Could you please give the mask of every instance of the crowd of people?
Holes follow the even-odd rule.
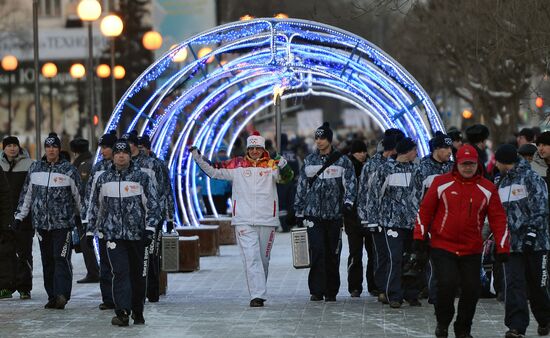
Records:
[[[284,134],[278,154],[257,131],[248,137],[239,156],[229,158],[224,147],[208,162],[194,145],[188,148],[189,154],[200,168],[203,190],[207,190],[208,176],[216,213],[223,214],[229,209],[242,256],[251,307],[262,307],[267,299],[268,266],[276,230],[289,231],[292,226],[306,227],[309,241],[310,265],[308,284],[311,301],[335,302],[341,285],[339,269],[344,229],[349,246],[347,285],[351,297],[361,297],[365,278],[368,293],[395,310],[403,305],[422,306],[422,297],[435,307],[436,337],[446,337],[456,312],[453,329],[456,337],[470,337],[473,318],[483,287],[482,277],[490,265],[497,299],[505,302],[505,337],[523,337],[529,323],[529,305],[537,322],[539,335],[548,335],[550,330],[550,300],[548,290],[547,255],[550,248],[548,186],[550,182],[550,133],[528,128],[519,131],[513,144],[502,144],[493,152],[488,150],[489,129],[481,124],[470,126],[464,132],[452,127],[445,133],[437,130],[429,142],[429,154],[419,159],[416,140],[407,137],[404,131],[393,128],[386,130],[372,153],[362,138],[336,144],[330,124],[324,123],[313,135],[315,149],[308,154],[303,142],[289,142]],[[32,241],[35,231],[39,240],[48,302],[44,308],[63,309],[70,298],[72,282],[71,260],[72,230],[77,233],[88,274],[79,283],[99,282],[102,296],[101,310],[115,309],[112,325],[127,326],[131,315],[135,324],[142,324],[145,298],[152,302],[159,301],[160,238],[163,230],[173,230],[174,202],[167,166],[151,152],[149,139],[134,132],[125,134],[120,139],[112,132],[102,136],[99,142],[101,160],[94,165],[87,140],[74,139],[70,148],[76,156],[72,164],[61,157],[61,142],[53,132],[44,141],[45,156],[33,163],[14,136],[4,138],[1,160],[2,232],[0,249],[5,268],[0,273],[0,298],[9,298],[18,290],[21,299],[30,299],[32,286]],[[203,193],[205,213],[213,214],[207,194]],[[95,259],[94,244],[98,247],[100,263]],[[363,263],[364,249],[367,253],[366,268]]]

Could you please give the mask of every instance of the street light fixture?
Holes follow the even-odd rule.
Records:
[[[278,13],[274,15],[274,18],[281,19],[287,19],[290,17],[285,13]]]
[[[100,17],[102,11],[100,3],[96,0],[81,0],[77,7],[77,14],[81,20],[87,22],[88,30],[88,69],[93,70],[93,42],[92,23]],[[89,100],[89,109],[90,139],[92,147],[93,148],[95,144],[94,126],[93,122],[95,101],[94,92],[94,86],[93,77],[90,71],[90,76],[87,77]]]
[[[207,55],[212,52],[212,48],[208,47],[204,47],[200,49],[197,54],[198,58],[201,58]],[[206,63],[208,64],[214,61],[214,57],[213,55],[207,59]]]
[[[78,112],[79,126],[77,134],[81,135],[82,125],[83,125],[82,116],[82,105],[81,84],[81,80],[84,76],[86,72],[85,68],[81,63],[76,63],[71,66],[69,72],[72,78],[76,79],[77,91]]]
[[[54,132],[54,127],[53,100],[53,90],[52,86],[53,82],[52,80],[57,74],[57,67],[54,63],[48,62],[43,65],[41,71],[43,76],[48,79],[49,83],[49,94],[50,116],[50,132]]]
[[[108,78],[111,74],[111,70],[108,64],[101,64],[97,66],[96,72],[97,76],[104,79],[104,78]]]
[[[1,65],[3,70],[7,72],[8,80],[8,135],[11,135],[12,115],[12,98],[11,94],[12,88],[12,82],[11,78],[12,76],[12,72],[16,69],[18,65],[18,61],[16,57],[12,55],[7,55],[2,58]]]
[[[103,35],[110,38],[110,68],[114,70],[115,64],[115,38],[119,36],[122,32],[124,27],[123,23],[120,17],[114,14],[110,14],[103,18],[100,25],[100,29]],[[116,85],[115,81],[114,72],[112,72],[111,81],[111,93],[112,105],[113,111],[116,104]]]
[[[154,51],[155,50],[159,49],[162,45],[163,40],[161,34],[155,31],[148,31],[143,35],[142,42],[143,46],[148,50]]]
[[[179,50],[172,58],[173,61],[179,63],[185,61],[188,55],[187,48],[183,48]],[[170,49],[171,50],[177,47],[177,45],[175,44],[171,46]]]
[[[115,79],[119,80],[124,78],[126,72],[124,67],[120,65],[118,65],[114,67],[113,72]]]

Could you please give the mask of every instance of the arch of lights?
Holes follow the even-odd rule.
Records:
[[[434,131],[443,130],[443,125],[435,108],[427,94],[410,74],[393,59],[371,43],[346,31],[315,22],[292,19],[274,19],[268,18],[227,24],[210,30],[181,43],[161,57],[136,79],[117,104],[107,124],[105,132],[114,129],[125,131],[136,129],[140,135],[146,134],[151,138],[153,151],[162,159],[167,161],[174,189],[176,208],[176,223],[182,225],[196,225],[202,216],[196,191],[195,180],[197,169],[187,149],[188,145],[195,144],[210,159],[222,143],[228,144],[229,155],[237,137],[249,121],[273,104],[274,87],[283,87],[282,100],[310,95],[329,97],[347,102],[372,118],[383,129],[394,127],[399,128],[418,141],[420,155],[428,152],[428,141]],[[193,60],[183,65],[175,62],[176,54],[184,49]],[[204,47],[212,48],[210,53],[199,57],[198,51]],[[208,183],[209,204],[213,205]]]

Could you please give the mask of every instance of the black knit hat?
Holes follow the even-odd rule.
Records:
[[[4,138],[2,142],[3,146],[3,150],[4,149],[9,145],[12,144],[16,144],[20,149],[20,144],[18,138],[15,136],[8,136]]]
[[[452,147],[453,142],[451,138],[447,135],[443,134],[441,131],[437,131],[434,136],[429,142],[430,151],[432,152],[439,148],[448,148]]]
[[[547,131],[542,133],[537,137],[536,142],[537,146],[539,144],[550,145],[550,131]]]
[[[98,144],[100,146],[104,146],[112,148],[117,139],[116,132],[116,130],[112,130],[108,132],[110,133],[104,134],[104,135],[100,137]]]
[[[447,130],[447,134],[451,139],[453,141],[462,141],[463,139],[463,137],[462,132],[455,127],[452,127]]]
[[[476,124],[469,127],[465,129],[466,136],[469,142],[473,144],[477,143],[482,142],[488,139],[489,135],[489,131],[487,127],[484,125],[480,124]]]
[[[501,163],[506,164],[512,164],[518,161],[518,156],[516,147],[510,144],[504,144],[499,147],[495,153],[495,160]]]
[[[79,137],[74,139],[70,142],[70,150],[75,153],[81,154],[87,152],[89,149],[89,141],[85,139]]]
[[[394,128],[389,128],[391,129],[387,129],[384,133],[384,137],[382,143],[384,151],[394,150],[398,142],[402,140],[405,136],[403,132],[401,130]]]
[[[140,137],[138,137],[138,145],[145,147],[147,149],[151,149],[151,143],[150,139],[148,135],[144,135]]]
[[[51,146],[59,148],[61,148],[61,142],[59,138],[56,133],[52,132],[51,132],[45,140],[44,143],[44,147],[48,147]]]
[[[315,139],[319,139],[318,138],[322,139],[326,139],[330,142],[332,142],[333,136],[333,131],[331,130],[328,122],[324,122],[322,126],[318,128],[315,132]]]
[[[126,140],[128,143],[132,143],[137,146],[139,144],[138,135],[136,130],[133,130],[129,133],[127,133],[123,134],[121,138]]]
[[[411,138],[407,137],[405,137],[398,142],[395,148],[396,151],[398,155],[407,153],[416,147],[417,147],[416,143]]]
[[[113,146],[113,154],[115,154],[119,152],[124,152],[128,154],[131,154],[131,150],[129,144],[126,139],[122,138],[116,141]]]
[[[523,155],[533,156],[537,151],[537,147],[534,145],[530,143],[526,143],[528,144],[524,144],[518,148],[518,154]]]
[[[367,145],[361,140],[355,140],[351,143],[350,150],[350,154],[352,154],[362,152],[367,152]]]

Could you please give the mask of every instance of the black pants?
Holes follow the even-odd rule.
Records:
[[[342,220],[313,220],[314,226],[307,228],[311,261],[311,265],[308,278],[309,291],[313,295],[335,297],[339,291],[340,285],[339,265],[341,249],[341,234]]]
[[[100,287],[102,298],[102,302],[107,305],[114,305],[112,290],[112,279],[113,277],[110,263],[107,254],[107,249],[106,245],[107,241],[104,239],[99,239],[100,270]]]
[[[37,235],[39,240],[43,269],[43,276],[45,289],[47,293],[49,302],[57,297],[55,296],[63,295],[69,301],[72,289],[72,282],[71,247],[72,243],[71,236],[71,231],[68,229],[58,229],[56,230],[38,230]]]
[[[458,256],[450,252],[439,249],[432,249],[430,253],[435,275],[437,279],[437,301],[435,305],[436,316],[438,324],[447,327],[451,322],[454,316],[455,310],[454,306],[455,296],[460,286],[461,292],[458,304],[458,311],[454,326],[455,333],[470,333],[472,322],[480,294],[481,286],[480,274],[481,268],[481,254],[462,256]]]
[[[113,279],[112,289],[116,315],[120,315],[124,311],[129,314],[131,311],[135,313],[143,313],[146,289],[146,275],[147,269],[146,248],[141,240],[137,241],[113,240],[115,241],[107,241],[107,256],[112,267]]]
[[[77,226],[78,235],[80,240],[80,245],[83,257],[87,272],[86,277],[93,279],[98,279],[100,274],[98,264],[95,253],[94,248],[89,246],[87,242],[85,237],[86,233],[86,229],[82,229],[82,224],[78,221]]]
[[[151,302],[158,302],[160,295],[160,247],[161,243],[162,231],[157,230],[153,241],[149,247],[148,251],[149,253],[148,260],[147,287],[147,299]]]
[[[503,269],[505,278],[504,282],[505,300],[505,325],[510,329],[515,329],[520,333],[525,334],[526,329],[529,324],[529,317],[528,300],[533,314],[539,325],[547,325],[550,321],[550,300],[547,288],[548,276],[546,268],[547,257],[547,252],[540,251],[531,253],[512,253],[508,262],[503,265]]]
[[[30,292],[32,289],[32,268],[33,264],[32,249],[34,230],[22,230],[17,232],[9,231],[4,231],[0,232],[0,267],[0,290],[5,289],[9,290],[13,293],[14,291],[25,292]]]
[[[362,292],[363,290],[362,284],[363,282],[363,247],[367,251],[366,278],[368,292],[376,292],[377,288],[374,281],[374,263],[373,242],[371,232],[365,232],[361,226],[359,219],[345,219],[345,230],[348,240],[349,252],[347,268],[348,276],[348,290],[350,293],[355,290]]]

